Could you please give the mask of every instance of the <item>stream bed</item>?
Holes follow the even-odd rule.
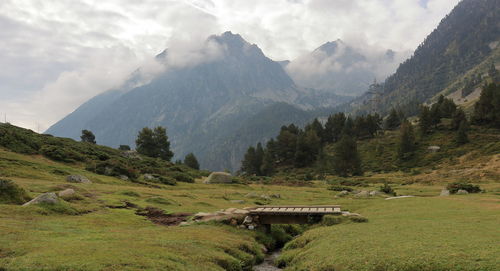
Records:
[[[281,253],[281,250],[279,250],[272,252],[273,253],[267,255],[262,263],[253,267],[253,270],[256,271],[269,271],[284,270],[275,266],[274,267],[274,263],[275,259],[279,257]]]

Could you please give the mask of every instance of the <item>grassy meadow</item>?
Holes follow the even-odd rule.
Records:
[[[486,148],[477,149],[473,146],[465,145],[470,149],[449,159],[422,152],[417,155],[436,162],[428,166],[428,161],[415,171],[368,171],[364,177],[349,178],[367,185],[362,187],[351,186],[356,190],[377,190],[385,182],[389,182],[398,195],[413,195],[417,197],[388,200],[381,196],[362,198],[352,196],[336,197],[339,192],[327,189],[339,178],[327,175],[325,180],[301,181],[295,186],[257,183],[243,184],[203,184],[200,177],[194,183],[178,182],[174,185],[140,183],[94,173],[85,169],[85,164],[53,161],[39,154],[21,154],[0,148],[0,179],[9,179],[26,190],[31,197],[50,191],[60,191],[72,187],[77,195],[54,206],[45,205],[23,206],[11,204],[0,204],[0,270],[249,270],[264,257],[263,243],[269,245],[269,239],[281,237],[280,242],[288,242],[277,262],[286,270],[374,270],[498,270],[500,250],[500,185],[498,181],[500,162],[499,154]],[[211,212],[231,207],[244,208],[263,204],[341,204],[343,210],[359,213],[368,219],[367,223],[345,222],[334,226],[313,225],[293,240],[279,227],[273,227],[273,236],[266,236],[262,232],[241,229],[219,223],[203,223],[186,226],[166,226],[155,224],[145,217],[136,214],[136,209],[153,206],[169,213],[188,212]],[[484,193],[439,197],[440,192],[449,181],[461,180],[456,176],[465,176],[484,189]],[[66,182],[66,174],[81,174],[93,181],[89,184]],[[263,199],[246,197],[248,193],[263,195],[280,194],[280,198]],[[366,154],[367,146],[362,143],[359,150]],[[123,208],[127,202],[134,204],[136,208]],[[235,203],[231,200],[243,200],[245,203]],[[393,158],[381,158],[382,163]],[[443,138],[429,138],[437,142]],[[382,144],[391,145],[389,139]]]

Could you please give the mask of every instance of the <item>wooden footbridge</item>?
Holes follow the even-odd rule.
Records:
[[[254,208],[249,211],[249,215],[259,224],[265,226],[266,229],[269,229],[271,224],[306,224],[320,221],[323,216],[328,214],[339,215],[342,213],[339,205],[317,205],[313,206],[299,205],[288,205],[286,206],[263,206]]]

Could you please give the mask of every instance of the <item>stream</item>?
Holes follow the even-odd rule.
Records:
[[[267,255],[262,263],[253,267],[253,270],[256,271],[269,271],[284,270],[273,265],[276,258],[280,256],[281,252],[281,250],[278,250],[273,252],[272,253]]]

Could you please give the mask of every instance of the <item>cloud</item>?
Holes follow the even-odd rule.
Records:
[[[173,0],[169,1],[157,0],[60,0],[56,1],[34,0],[1,0],[0,5],[0,39],[0,66],[9,68],[0,69],[0,113],[5,112],[14,124],[36,129],[36,121],[45,128],[72,111],[81,103],[97,94],[115,86],[133,70],[142,65],[143,71],[154,72],[159,68],[147,61],[167,47],[171,65],[190,65],[216,57],[221,51],[215,46],[202,44],[207,36],[230,30],[241,35],[251,43],[256,43],[267,55],[276,60],[296,58],[326,42],[340,38],[350,44],[365,44],[369,47],[390,48],[398,52],[406,52],[414,49],[459,0],[364,0],[360,1],[340,0]]]

